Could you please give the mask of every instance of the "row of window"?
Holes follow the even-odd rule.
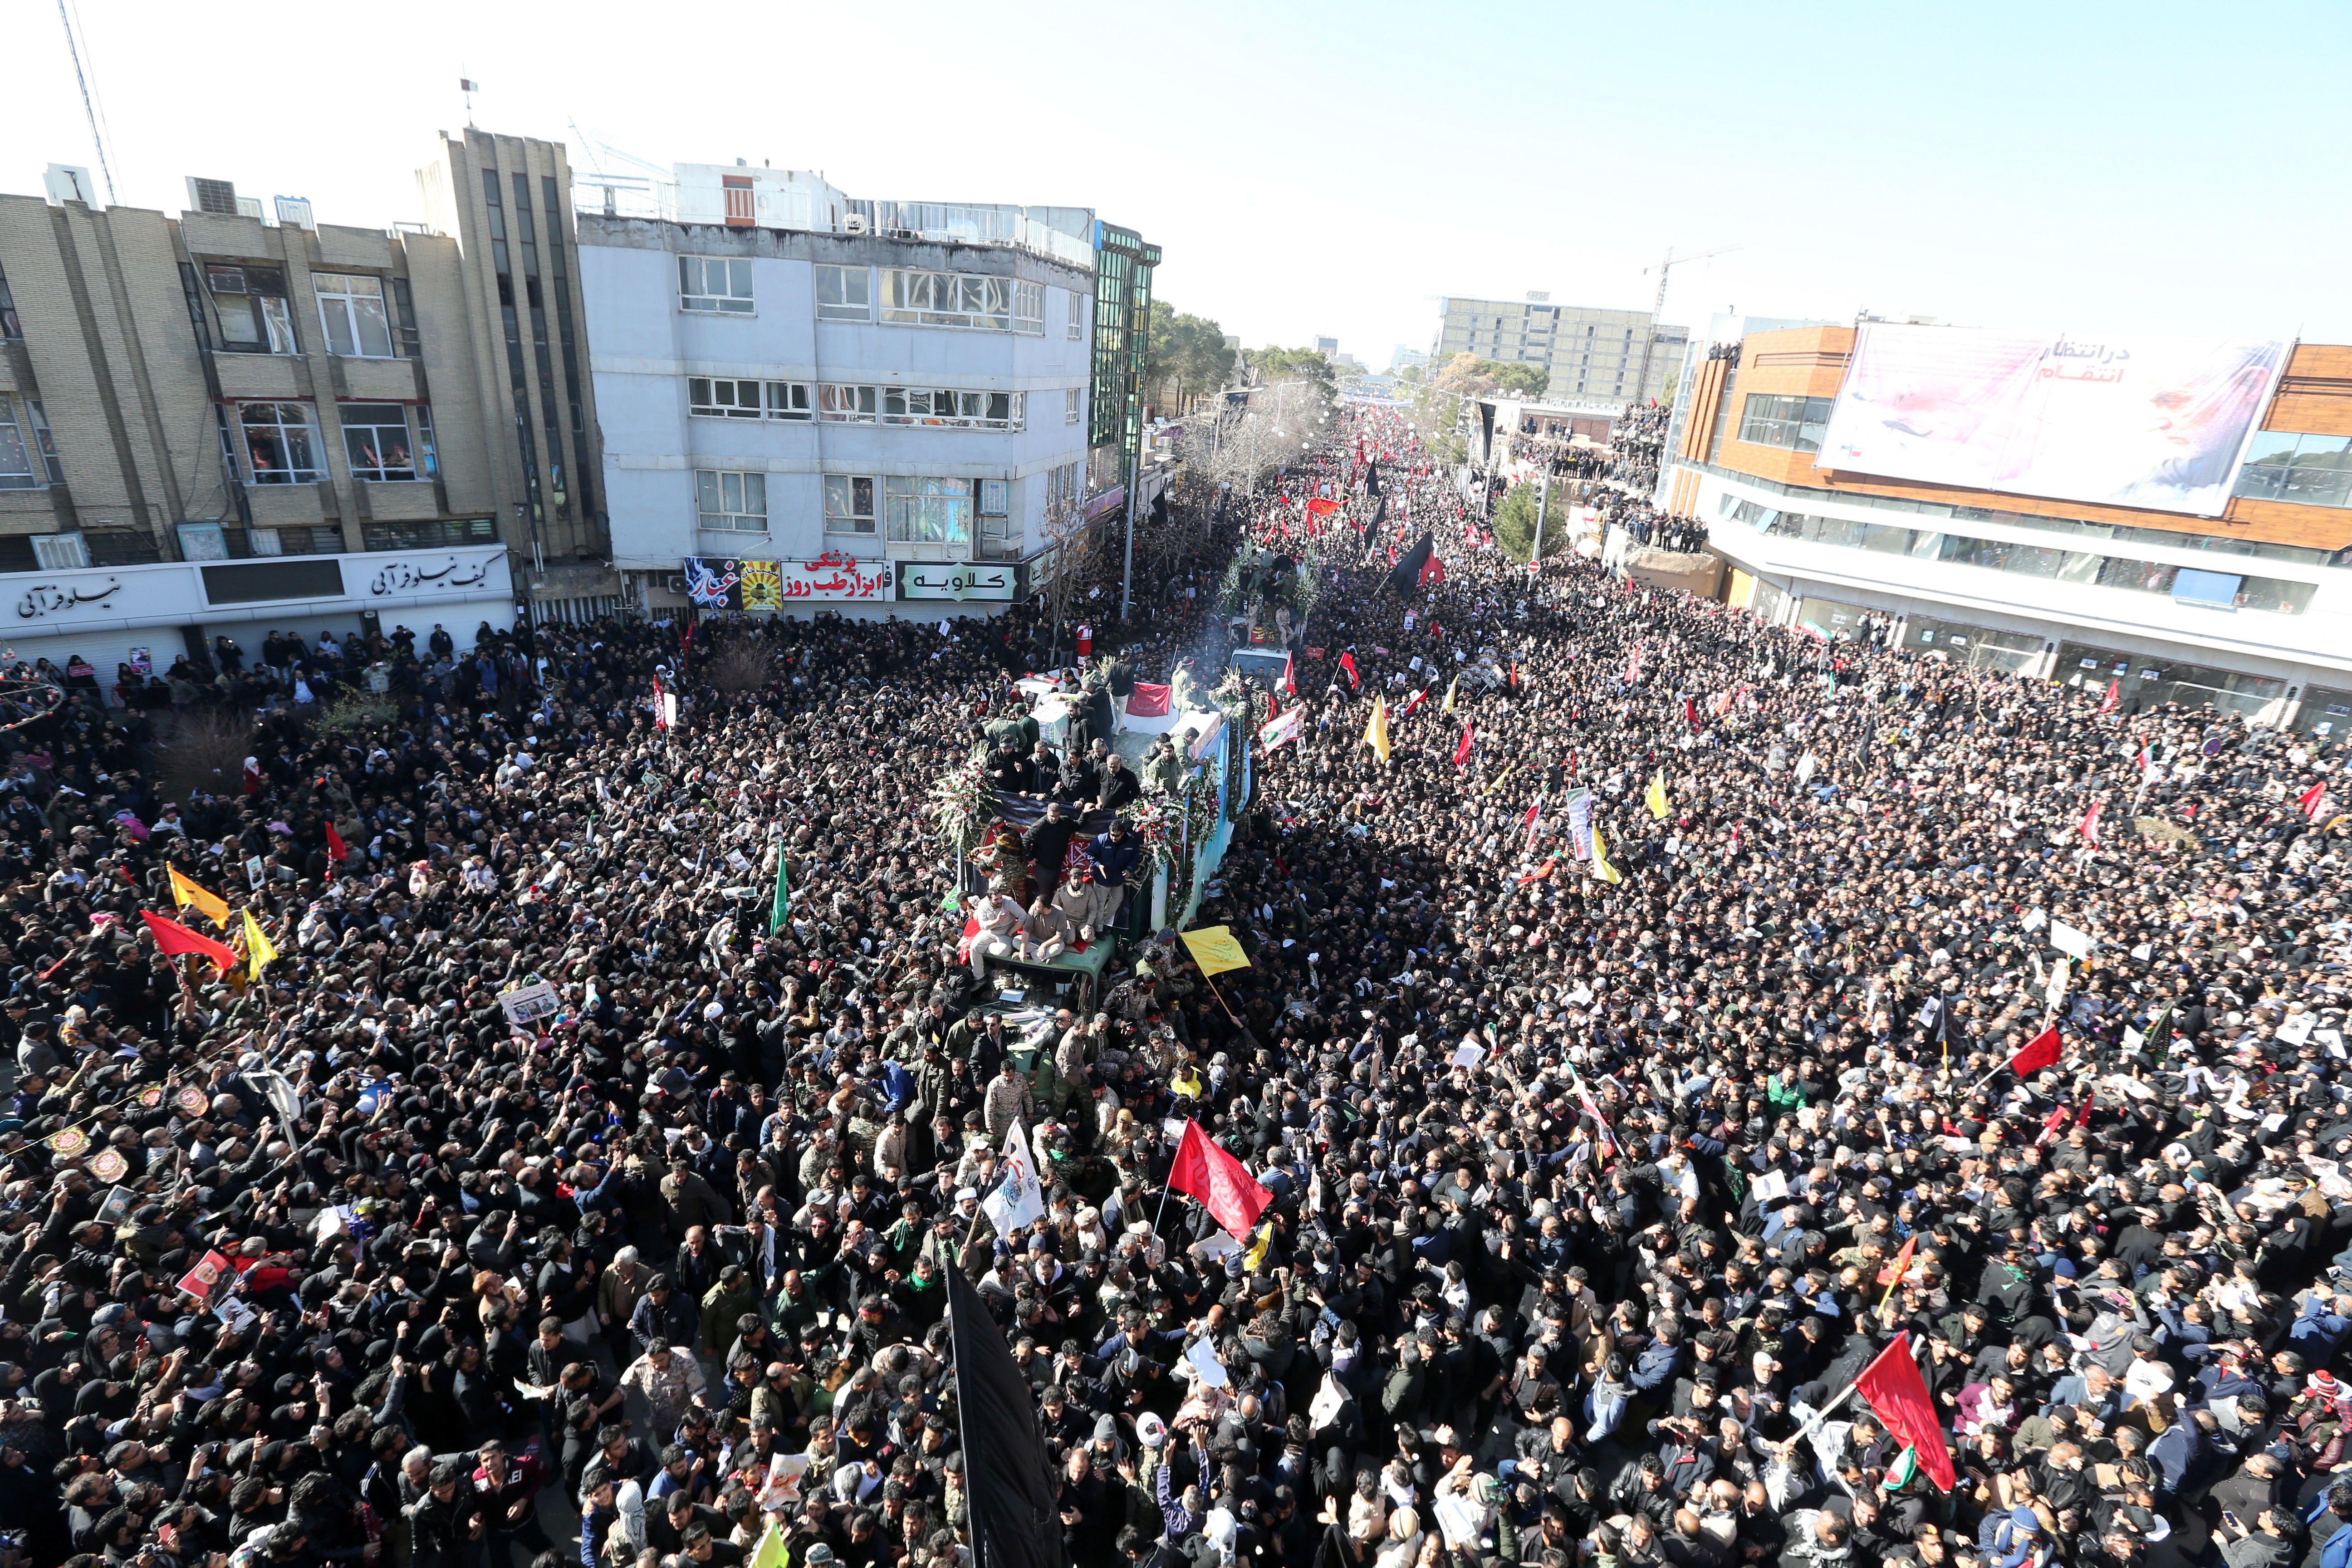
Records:
[[[2310,584],[2172,566],[2158,563],[1775,510],[1727,494],[1723,499],[1725,513],[1771,535],[2064,582],[2166,595],[2179,600],[2209,605],[2302,615],[2316,591]]]
[[[248,483],[257,485],[317,483],[324,478],[311,405],[299,402],[241,403],[224,410],[222,430],[228,462]],[[437,458],[430,409],[423,405],[346,403],[338,405],[347,463],[352,479],[382,482],[427,481],[437,474]]]
[[[273,266],[207,264],[203,270],[225,351],[292,355],[299,351],[284,268]],[[394,317],[404,307],[405,295],[388,299],[385,279],[371,275],[317,272],[310,275],[320,325],[330,354],[350,358],[392,358],[398,353],[397,343],[409,335]]]
[[[895,543],[966,543],[971,540],[972,517],[1003,518],[1009,510],[1009,482],[1003,479],[952,479],[907,476],[827,475],[824,475],[824,528],[827,533],[872,537],[877,534]],[[766,533],[769,530],[766,475],[754,471],[701,470],[696,473],[698,526],[705,531]]]
[[[824,264],[813,267],[815,316],[824,321],[870,322],[877,320],[888,323],[1044,334],[1045,290],[1042,284],[1002,277],[885,268]],[[678,257],[680,310],[692,312],[752,316],[757,310],[752,264],[747,258]],[[1067,337],[1076,341],[1084,336],[1084,293],[1074,289],[1068,295]]]
[[[2352,437],[2262,430],[2255,434],[2233,494],[2242,497],[2338,508],[2352,508]]]
[[[700,417],[916,426],[948,428],[1019,430],[1024,427],[1026,395],[1017,392],[799,383],[740,378],[688,377],[688,415]],[[1064,389],[1065,423],[1078,424],[1083,415],[1083,388]]]
[[[1801,452],[1819,452],[1833,400],[1829,397],[1751,394],[1745,400],[1738,439],[1747,443]]]

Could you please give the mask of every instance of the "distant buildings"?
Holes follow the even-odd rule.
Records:
[[[1441,322],[1433,357],[1439,362],[1463,352],[1502,363],[1540,365],[1547,370],[1546,398],[1635,403],[1665,398],[1678,383],[1689,333],[1685,327],[1653,325],[1649,312],[1552,305],[1545,298],[1517,301],[1448,297],[1441,301]],[[1653,335],[1647,380],[1641,385],[1644,335]]]

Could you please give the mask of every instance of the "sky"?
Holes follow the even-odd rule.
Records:
[[[516,5],[495,0],[220,16],[147,0],[72,0],[120,202],[179,212],[188,174],[233,180],[241,195],[309,196],[321,222],[378,226],[421,216],[413,172],[465,117],[458,77],[479,80],[473,117],[484,129],[604,144],[658,165],[734,160],[816,170],[859,197],[1086,205],[1163,247],[1158,296],[1258,345],[1330,336],[1362,361],[1385,365],[1393,346],[1429,347],[1445,294],[1647,309],[1664,252],[1726,252],[1675,269],[1664,319],[1703,329],[1711,311],[1850,321],[1858,310],[1987,327],[2352,340],[2352,205],[2344,200],[2352,102],[2326,75],[2352,45],[2352,5],[1817,4],[1798,11],[1749,5],[1243,4],[1202,0],[1180,9],[1089,4],[698,6]],[[98,164],[54,0],[0,0],[11,69],[0,103],[0,192],[38,193],[47,163]]]

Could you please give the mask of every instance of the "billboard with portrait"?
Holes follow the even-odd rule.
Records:
[[[2224,510],[2248,439],[2267,405],[2287,353],[2284,342],[2201,338],[2095,338],[1907,325],[1863,325],[1815,461],[1817,468],[2058,499],[2216,517]]]

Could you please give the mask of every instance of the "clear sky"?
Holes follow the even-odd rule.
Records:
[[[1258,344],[1333,335],[1360,358],[1383,363],[1395,344],[1427,348],[1443,293],[1644,308],[1661,251],[1738,248],[1675,272],[1666,318],[1703,327],[1709,310],[1845,319],[1860,309],[1985,325],[2352,339],[2351,98],[2338,78],[2352,47],[2347,4],[1819,4],[1794,10],[1748,5],[1384,4],[1002,5],[518,5],[492,0],[233,12],[141,0],[78,0],[121,202],[179,211],[187,174],[232,179],[242,195],[307,195],[323,221],[378,226],[419,215],[412,174],[437,130],[463,124],[459,74],[481,80],[478,124],[562,140],[572,129],[653,163],[750,161],[813,169],[863,197],[1086,205],[1163,246],[1160,296]],[[45,163],[96,163],[53,0],[4,0],[0,19],[10,67],[0,98],[0,190],[37,193]]]

